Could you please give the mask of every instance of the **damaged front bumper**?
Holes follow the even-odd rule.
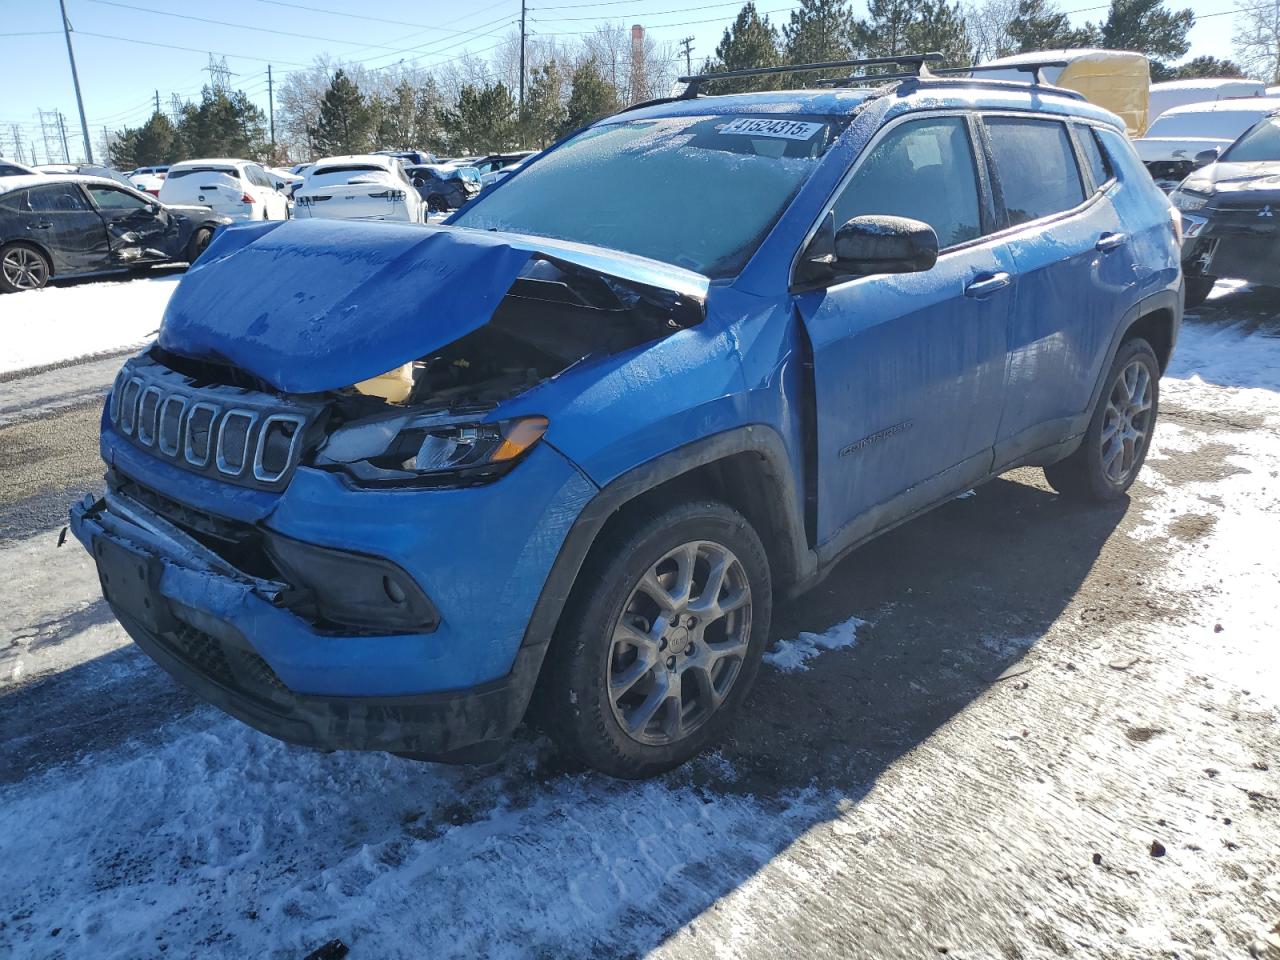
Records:
[[[289,638],[305,640],[316,659],[332,656],[336,645],[350,639],[322,634],[281,605],[290,589],[287,584],[246,574],[166,519],[116,489],[97,501],[88,496],[71,509],[71,530],[95,559],[105,599],[130,636],[165,670],[204,699],[251,726],[283,741],[325,749],[383,750],[441,760],[478,760],[497,754],[520,721],[532,691],[546,644],[522,645],[507,676],[466,689],[397,696],[342,696],[299,693],[285,683],[249,638],[272,638],[277,648]],[[383,667],[394,671],[395,644],[388,642]]]

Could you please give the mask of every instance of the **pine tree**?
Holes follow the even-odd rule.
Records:
[[[868,19],[858,22],[855,28],[855,34],[858,39],[856,46],[868,56],[874,57],[889,56],[912,52],[927,52],[933,48],[922,48],[918,50],[911,48],[909,31],[916,18],[916,4],[909,0],[870,0],[868,7]]]
[[[943,54],[943,64],[949,66],[961,66],[971,63],[971,47],[962,11],[959,2],[949,4],[944,0],[919,0],[914,9],[914,16],[907,26],[905,52],[939,52]]]
[[[1112,0],[1107,19],[1096,28],[1102,46],[1108,49],[1140,51],[1153,60],[1165,61],[1178,59],[1186,54],[1190,47],[1188,34],[1195,21],[1194,12],[1189,8],[1174,12],[1165,8],[1162,0]]]
[[[740,10],[733,24],[725,30],[713,57],[703,68],[703,73],[779,66],[783,61],[778,32],[766,16],[760,17],[754,2],[748,2]],[[756,90],[776,89],[784,85],[784,75],[768,75],[761,77],[719,81],[714,84],[713,93],[735,93]]]
[[[564,100],[564,77],[556,61],[552,59],[531,71],[524,112],[521,118],[521,145],[544,147],[554,140],[565,123],[567,112]]]
[[[802,0],[799,8],[791,11],[789,22],[783,27],[784,55],[787,63],[798,64],[849,59],[854,51],[856,24],[847,0]]]
[[[322,156],[357,154],[371,149],[375,132],[376,116],[355,82],[340,67],[334,74],[321,104],[317,124],[308,127],[308,135],[317,153]]]
[[[1205,55],[1193,59],[1172,69],[1174,79],[1223,78],[1242,78],[1246,75],[1240,65],[1231,60],[1224,60],[1212,56]]]
[[[267,148],[264,113],[241,91],[229,92],[205,86],[200,104],[184,106],[177,130],[185,155],[191,157],[236,157],[252,159],[264,154]]]
[[[1067,15],[1057,8],[1048,0],[1021,0],[1017,17],[1008,25],[1007,32],[1015,43],[1017,52],[1068,49],[1095,46],[1099,41],[1091,27],[1073,28]]]
[[[570,132],[618,111],[621,106],[615,89],[602,77],[597,60],[593,56],[580,64],[574,72],[564,123],[560,133]]]
[[[375,140],[378,149],[408,150],[417,148],[420,140],[416,126],[417,113],[416,104],[418,91],[408,79],[404,78],[399,81],[387,97],[373,97],[370,102],[371,109],[377,119]]]
[[[454,108],[440,112],[440,121],[452,150],[463,153],[485,152],[503,150],[513,145],[517,129],[516,104],[509,89],[502,83],[480,86],[465,83],[460,91],[458,101]]]

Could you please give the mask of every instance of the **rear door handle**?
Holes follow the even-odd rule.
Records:
[[[31,224],[31,228],[40,230],[49,229],[53,226],[52,222],[46,221],[40,221]]]
[[[1006,272],[999,272],[973,281],[964,288],[964,293],[966,297],[977,299],[983,299],[1011,285],[1011,276]]]
[[[1105,253],[1115,250],[1127,243],[1127,235],[1120,233],[1105,233],[1098,240],[1095,245],[1096,250]]]

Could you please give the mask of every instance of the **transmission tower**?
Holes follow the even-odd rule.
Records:
[[[172,121],[176,124],[180,121],[183,109],[186,104],[182,97],[177,93],[171,93],[170,98],[170,116]]]
[[[216,92],[227,92],[230,88],[230,78],[235,75],[228,67],[225,56],[217,57],[210,52],[208,65],[204,70],[210,74],[212,89]]]
[[[38,113],[41,139],[44,147],[45,163],[54,163],[54,150],[50,144],[52,138],[53,143],[57,144],[60,134],[57,111],[46,111],[38,108]]]

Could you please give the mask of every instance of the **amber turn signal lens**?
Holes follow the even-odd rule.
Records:
[[[540,416],[532,416],[513,421],[501,444],[492,457],[493,462],[509,461],[518,457],[541,438],[548,426],[548,418]]]

